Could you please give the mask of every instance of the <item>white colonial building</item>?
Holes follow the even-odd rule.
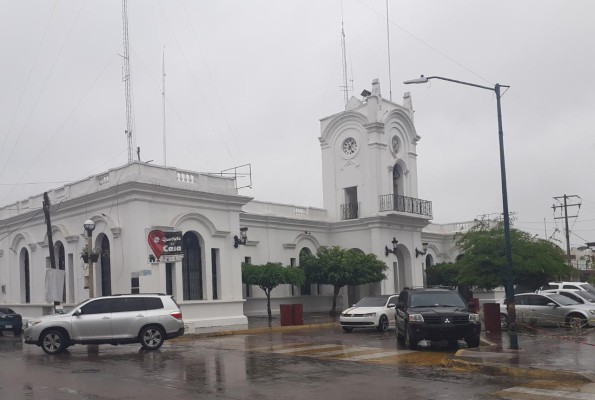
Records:
[[[258,287],[247,287],[241,283],[241,263],[280,262],[288,266],[298,266],[301,253],[314,253],[322,246],[339,246],[374,254],[388,265],[387,279],[378,284],[344,288],[339,298],[339,308],[371,293],[394,293],[407,286],[424,284],[424,267],[435,262],[454,261],[457,254],[452,235],[465,227],[460,225],[432,225],[432,202],[418,198],[417,156],[416,145],[420,138],[414,127],[411,99],[406,93],[403,106],[383,99],[376,79],[362,100],[352,97],[344,111],[321,119],[321,137],[324,209],[255,201],[239,194],[233,178],[135,162],[63,186],[48,192],[51,208],[51,228],[56,270],[50,268],[49,239],[42,209],[43,195],[35,196],[0,208],[0,301],[26,316],[54,313],[54,301],[59,301],[68,309],[88,297],[88,268],[79,256],[87,241],[83,221],[91,219],[96,225],[92,238],[93,246],[103,250],[94,270],[94,295],[137,292],[160,292],[172,294],[181,307],[190,331],[200,327],[246,324],[246,315],[266,314],[265,295]],[[332,298],[332,287],[312,285],[299,288],[286,285],[273,290],[273,311],[278,312],[281,303],[302,303],[305,311],[329,311]],[[173,255],[155,254],[152,232],[181,237],[181,253]],[[247,228],[245,245],[236,240],[241,228]]]

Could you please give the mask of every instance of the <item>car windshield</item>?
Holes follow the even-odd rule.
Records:
[[[580,303],[570,298],[560,294],[549,294],[546,296],[563,306],[574,305],[580,304]]]
[[[588,301],[591,302],[595,302],[595,294],[589,291],[579,291],[575,292],[581,297],[582,297]]]
[[[15,314],[15,313],[12,309],[6,308],[0,308],[0,313],[5,314]]]
[[[354,305],[357,307],[381,307],[385,306],[388,296],[384,296],[382,297],[367,297],[362,299]]]
[[[411,301],[411,307],[431,307],[438,306],[461,307],[465,307],[465,305],[458,293],[454,292],[425,292],[421,293],[416,293],[412,294]]]

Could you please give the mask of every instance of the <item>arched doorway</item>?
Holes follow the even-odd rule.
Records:
[[[193,232],[188,232],[183,235],[183,249],[184,257],[182,262],[183,298],[185,300],[203,300],[203,287],[202,264],[202,251],[198,236]]]
[[[101,256],[100,260],[101,282],[101,291],[102,295],[106,296],[112,294],[111,280],[111,266],[110,249],[110,245],[109,240],[106,235],[103,235],[101,242]]]
[[[397,260],[396,263],[393,263],[393,269],[394,283],[395,293],[400,293],[407,285],[408,287],[407,280],[407,275],[405,269],[405,258],[401,249],[399,247],[395,255]]]
[[[311,295],[311,283],[306,280],[306,282],[301,286],[300,291],[301,295]],[[301,249],[299,253],[300,265],[302,265],[302,259],[303,257],[308,255],[312,255],[312,253],[310,249],[306,247],[305,247]]]
[[[399,164],[395,164],[393,168],[393,194],[395,197],[395,201],[397,195],[404,195],[403,186],[403,177],[402,168]]]
[[[19,264],[20,262],[21,292],[21,302],[26,303],[31,303],[30,292],[30,274],[29,255],[27,249],[23,248],[20,253],[20,257]]]

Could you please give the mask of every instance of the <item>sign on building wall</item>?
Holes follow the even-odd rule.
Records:
[[[169,259],[173,256],[182,254],[182,231],[173,231],[151,230],[148,235],[148,243],[157,261],[161,261],[162,259]]]

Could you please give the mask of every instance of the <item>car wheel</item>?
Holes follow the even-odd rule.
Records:
[[[14,335],[16,336],[21,335],[22,331],[22,328],[15,328],[13,331]]]
[[[352,332],[353,328],[344,326],[341,328],[345,331],[344,332],[348,333]]]
[[[508,329],[509,325],[509,323],[508,316],[505,314],[501,314],[500,317],[501,325],[501,329],[505,330]]]
[[[586,318],[583,315],[579,314],[570,314],[566,319],[566,323],[567,327],[575,329],[579,329],[582,328],[587,327],[588,323]]]
[[[418,348],[418,342],[419,342],[416,337],[411,334],[409,327],[405,327],[405,334],[404,343],[407,348],[414,350]]]
[[[468,338],[465,339],[468,349],[469,348],[475,348],[479,347],[480,343],[480,337],[479,336]]]
[[[377,329],[380,332],[387,332],[389,328],[389,321],[387,316],[386,315],[382,315],[379,320],[379,323]]]
[[[42,334],[41,339],[41,346],[43,351],[48,354],[52,355],[57,354],[65,350],[67,346],[67,339],[61,331],[57,330],[48,330]]]
[[[149,326],[143,328],[139,336],[142,347],[147,350],[155,350],[161,347],[165,339],[165,335],[162,328],[155,326]]]
[[[458,340],[449,340],[448,343],[448,347],[453,349],[456,348],[458,349],[459,345]]]

